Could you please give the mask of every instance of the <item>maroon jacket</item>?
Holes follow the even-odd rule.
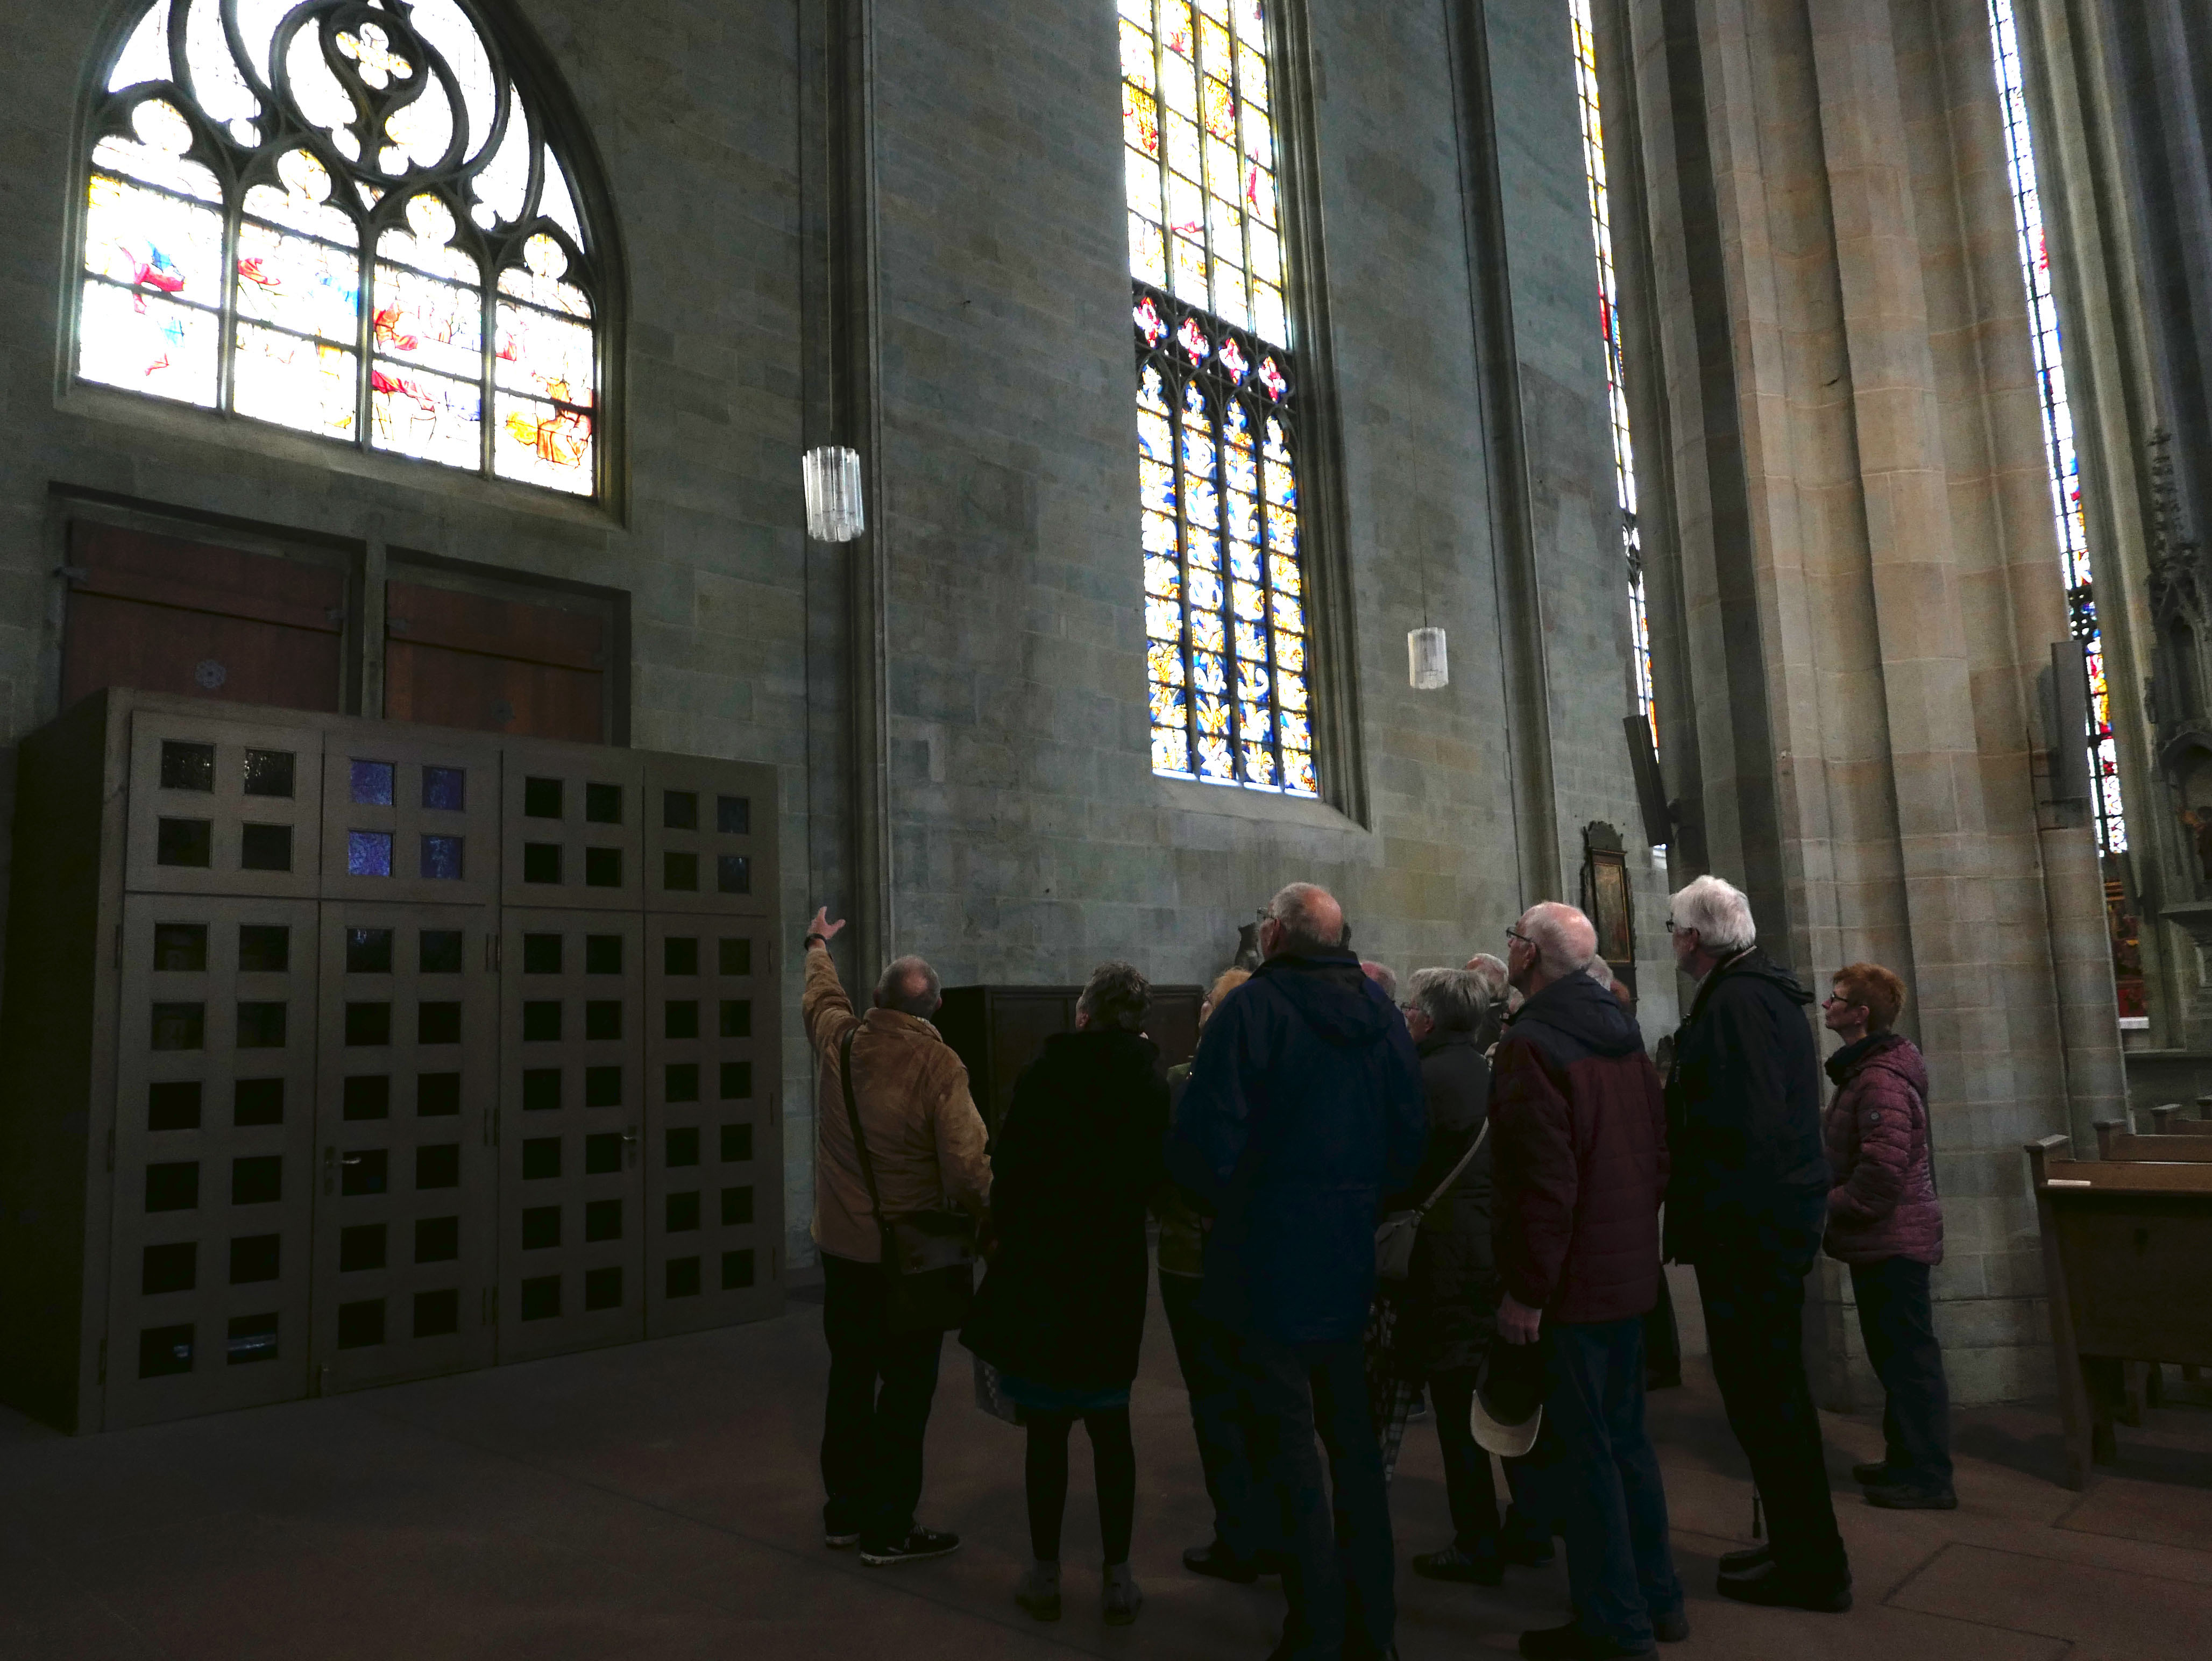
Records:
[[[1492,1100],[1494,1252],[1504,1289],[1555,1323],[1601,1323],[1641,1316],[1656,1302],[1660,1261],[1658,1215],[1668,1172],[1662,1090],[1636,1026],[1609,991],[1580,973],[1549,985],[1523,1005],[1496,1052]]]
[[[1933,1181],[1925,1061],[1911,1041],[1893,1032],[1871,1035],[1836,1052],[1825,1064],[1837,1088],[1824,1119],[1826,1154],[1836,1180],[1829,1196],[1825,1248],[1830,1256],[1847,1264],[1868,1264],[1899,1257],[1933,1265],[1942,1259],[1942,1214]]]

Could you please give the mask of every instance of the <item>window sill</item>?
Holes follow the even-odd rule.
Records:
[[[1324,801],[1249,790],[1239,785],[1212,785],[1152,775],[1159,803],[1172,810],[1294,826],[1364,837],[1368,829]]]

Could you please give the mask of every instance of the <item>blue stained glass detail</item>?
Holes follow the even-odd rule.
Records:
[[[1231,567],[1232,577],[1242,582],[1256,583],[1260,580],[1261,567],[1258,550],[1249,543],[1236,543],[1231,546]]]
[[[1176,506],[1172,468],[1164,464],[1147,461],[1140,463],[1140,499],[1145,510],[1173,515]]]
[[[1218,694],[1226,692],[1228,682],[1224,659],[1213,652],[1200,651],[1194,653],[1194,684],[1202,692]]]
[[[1261,590],[1251,582],[1240,580],[1233,584],[1234,610],[1239,620],[1258,620],[1263,616],[1263,605]],[[1264,655],[1255,652],[1243,655],[1255,658]]]
[[[352,876],[388,877],[392,875],[392,837],[389,832],[350,831],[348,834],[348,873]]]
[[[1253,498],[1242,493],[1231,491],[1224,499],[1224,530],[1231,538],[1255,543],[1260,540],[1256,506]]]
[[[1256,494],[1258,488],[1258,469],[1249,448],[1232,446],[1228,449],[1225,480],[1230,488]]]
[[[1243,660],[1257,662],[1265,660],[1267,647],[1265,635],[1261,625],[1239,620],[1236,625],[1236,641],[1237,656]]]
[[[1187,471],[1198,477],[1211,478],[1214,471],[1216,446],[1205,429],[1186,427],[1183,436],[1183,459]]]
[[[1187,540],[1189,562],[1194,568],[1217,571],[1220,568],[1218,536],[1214,531],[1194,527],[1188,533]]]
[[[1171,464],[1174,458],[1172,439],[1168,421],[1164,415],[1139,409],[1139,426],[1140,455],[1147,459],[1162,464]]]
[[[1218,613],[1222,608],[1223,592],[1221,579],[1217,573],[1208,571],[1193,571],[1189,579],[1189,599],[1194,609]]]
[[[458,836],[426,834],[421,838],[420,874],[425,879],[458,881],[463,878],[464,839]]]
[[[1191,478],[1187,481],[1189,518],[1194,526],[1214,527],[1218,521],[1216,492],[1212,483],[1203,479]]]
[[[1224,649],[1225,639],[1222,620],[1218,613],[1203,613],[1193,612],[1190,615],[1191,638],[1194,646],[1204,651],[1218,652]]]
[[[455,812],[465,810],[465,769],[439,767],[425,767],[422,777],[422,805],[425,809]]]
[[[1179,637],[1182,621],[1182,608],[1171,599],[1151,598],[1146,603],[1146,628],[1149,638],[1162,640],[1171,640]]]
[[[389,806],[393,804],[395,767],[390,762],[355,760],[349,763],[350,800],[355,803]]]

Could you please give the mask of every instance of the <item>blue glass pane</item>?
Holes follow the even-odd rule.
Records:
[[[389,877],[392,874],[392,834],[385,832],[352,831],[348,835],[348,873],[356,876]],[[356,776],[362,764],[356,762]]]
[[[422,805],[426,809],[452,811],[463,811],[465,803],[465,769],[453,767],[424,767],[422,775]]]
[[[428,879],[459,881],[463,876],[464,839],[460,837],[426,834],[422,838],[421,876]]]
[[[392,763],[355,760],[350,762],[350,800],[356,803],[391,806],[394,800],[394,767]]]

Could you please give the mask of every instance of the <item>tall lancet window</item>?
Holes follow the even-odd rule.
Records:
[[[73,367],[78,379],[582,496],[598,492],[601,287],[596,247],[567,167],[474,0],[157,0],[137,19],[100,84],[88,163]]]
[[[1600,317],[1632,635],[1633,676],[1639,712],[1650,727],[1655,750],[1658,737],[1639,523],[1633,442],[1625,390],[1625,363],[1613,246],[1606,155],[1596,68],[1596,56],[1589,0],[1569,0],[1581,124],[1599,287]]]
[[[1265,12],[1261,0],[1119,0],[1132,258],[1152,766],[1162,775],[1304,797],[1316,796],[1297,475],[1297,376],[1285,301],[1285,256],[1278,200],[1278,152]]]
[[[2090,709],[2089,753],[2100,848],[2110,854],[2124,852],[2129,846],[2079,470],[2063,355],[2061,325],[2053,290],[2013,0],[1990,0],[1996,76],[2003,108],[2005,142],[2027,300],[2052,500],[2073,636],[2084,644],[2089,683]]]

